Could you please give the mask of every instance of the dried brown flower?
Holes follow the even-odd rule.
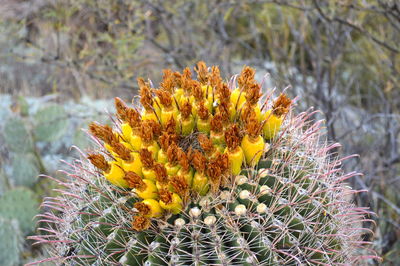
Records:
[[[211,72],[208,79],[211,86],[213,88],[220,86],[221,86],[222,80],[221,76],[220,75],[220,71],[218,67],[216,66],[212,66],[211,71]]]
[[[182,169],[185,173],[189,171],[190,169],[190,162],[188,157],[186,153],[180,148],[178,150],[178,154],[177,154],[179,161],[180,166],[181,164]]]
[[[174,89],[175,82],[175,78],[173,72],[169,69],[164,69],[163,72],[163,79],[160,85],[162,91],[165,91],[171,94],[173,93]],[[165,106],[163,102],[162,101],[161,103]],[[161,99],[159,95],[160,101],[162,100]]]
[[[166,108],[168,108],[172,107],[172,103],[173,99],[172,94],[167,90],[163,88],[161,89],[155,91],[155,92],[159,99],[161,104]]]
[[[172,197],[173,193],[169,191],[167,191],[169,190],[164,188],[159,190],[159,194],[160,200],[166,204],[168,204],[172,203]]]
[[[151,153],[148,149],[142,148],[144,149],[140,149],[139,153],[140,157],[140,159],[144,167],[145,168],[152,169],[154,165],[154,160],[152,156],[152,151]]]
[[[165,152],[167,151],[169,146],[173,143],[177,144],[178,142],[179,137],[175,132],[171,133],[164,131],[160,137],[159,138],[159,142],[161,149]]]
[[[230,151],[234,151],[240,144],[242,139],[241,133],[239,128],[236,124],[232,124],[225,132],[225,139],[227,146]]]
[[[259,136],[262,129],[262,125],[255,117],[251,117],[253,118],[250,118],[246,125],[245,124],[247,134],[252,138],[255,138]]]
[[[129,186],[129,188],[134,188],[140,191],[144,191],[146,189],[146,185],[143,181],[141,177],[134,172],[128,171],[130,172],[126,172],[124,179],[128,184]]]
[[[182,86],[182,75],[181,73],[177,71],[178,72],[175,72],[173,73],[174,85],[176,88],[181,88]]]
[[[218,114],[214,115],[210,122],[211,130],[215,132],[222,132],[223,128],[223,124],[224,118],[222,114],[220,113],[216,113]]]
[[[199,134],[198,136],[198,140],[201,147],[206,154],[211,154],[215,149],[215,148],[211,140],[204,134]]]
[[[249,103],[252,105],[253,105],[257,104],[262,95],[260,85],[256,83],[255,83],[251,85],[250,85],[246,92],[245,98],[246,98],[247,103]]]
[[[155,172],[156,176],[156,181],[157,181],[162,184],[166,184],[168,181],[168,176],[167,171],[164,165],[160,163],[156,163],[153,168]]]
[[[194,69],[197,73],[197,77],[200,83],[203,84],[207,84],[208,80],[208,72],[207,67],[205,63],[206,62],[200,61],[197,64],[197,68],[195,67]]]
[[[148,121],[154,121],[152,120],[146,120],[144,121],[143,121],[141,126],[140,129],[139,134],[144,143],[150,143],[152,142],[154,137],[154,133],[152,125],[152,123]]]
[[[126,105],[119,97],[115,97],[114,100],[117,113],[118,117],[123,121],[126,122],[128,118],[127,115],[127,111],[128,107]]]
[[[188,119],[191,114],[192,110],[192,106],[189,100],[188,100],[186,101],[182,104],[182,105],[180,109],[182,117],[184,120]]]
[[[132,228],[137,231],[141,231],[145,230],[149,228],[151,224],[150,219],[142,216],[134,216],[133,219],[132,224]]]
[[[99,154],[88,154],[88,156],[87,157],[94,166],[107,173],[110,169],[111,167],[104,157],[103,155]]]
[[[138,211],[140,216],[141,215],[142,216],[150,214],[151,210],[150,207],[146,204],[142,202],[136,202],[134,205],[134,209],[135,207]]]
[[[203,100],[199,102],[198,107],[198,112],[197,110],[198,115],[201,120],[208,120],[210,113],[207,107],[205,106],[204,101],[205,100]]]
[[[198,150],[194,150],[191,155],[191,162],[196,171],[200,173],[204,173],[206,167],[207,161],[207,160],[203,154]]]
[[[275,116],[280,116],[285,115],[288,111],[291,104],[291,100],[287,95],[282,93],[274,103],[273,108],[273,114],[277,115]]]
[[[245,66],[242,70],[240,75],[238,79],[239,88],[244,91],[247,92],[247,90],[254,82],[255,84],[254,76],[255,78],[255,69],[251,68],[252,67]]]
[[[148,110],[152,110],[153,100],[153,98],[150,87],[146,85],[146,84],[142,78],[138,78],[138,82],[140,89],[140,102],[145,109]],[[142,86],[139,84],[143,84]]]
[[[229,108],[230,102],[228,101],[221,101],[218,106],[217,109],[219,115],[220,115],[222,123],[225,124],[229,122],[230,118]]]
[[[242,109],[241,110],[240,116],[244,124],[247,124],[250,119],[255,118],[256,118],[256,114],[254,109],[249,103],[245,103]]]
[[[201,87],[201,84],[197,81],[193,80],[191,86],[192,84],[192,91],[191,89],[192,94],[194,97],[196,101],[200,101],[204,99],[204,93]]]
[[[226,83],[220,83],[220,85],[216,87],[216,94],[220,100],[221,101],[227,101],[229,102],[231,94],[231,92]]]
[[[179,148],[176,143],[173,142],[169,147],[168,146],[167,153],[168,161],[172,164],[174,164],[178,162],[178,152]]]
[[[104,142],[110,145],[114,142],[118,142],[118,138],[112,130],[112,128],[107,125],[100,125],[96,123],[92,122],[89,126],[89,129],[90,133]]]
[[[130,162],[132,159],[131,155],[131,151],[121,143],[117,142],[113,142],[111,145],[113,149],[113,150],[122,160]]]
[[[189,187],[186,180],[183,176],[173,176],[170,180],[170,182],[169,182],[172,186],[175,192],[182,197],[187,195],[189,191]]]

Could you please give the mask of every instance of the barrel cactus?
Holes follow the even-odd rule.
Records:
[[[117,114],[113,126],[90,123],[89,131],[97,148],[82,154],[82,158],[71,165],[67,180],[56,180],[64,188],[58,197],[46,199],[43,205],[54,210],[42,214],[40,219],[49,225],[40,236],[31,237],[39,243],[49,243],[49,250],[53,257],[48,259],[74,265],[266,265],[333,264],[354,263],[365,256],[365,252],[359,252],[365,244],[361,239],[367,209],[356,207],[348,201],[354,191],[342,182],[357,173],[344,173],[341,168],[342,161],[332,151],[337,145],[327,145],[320,122],[310,123],[312,113],[293,114],[293,100],[283,93],[273,99],[271,90],[263,93],[260,84],[255,81],[255,70],[245,66],[240,74],[226,81],[221,78],[218,67],[208,68],[202,61],[194,68],[198,79],[192,79],[192,71],[187,67],[181,73],[165,70],[159,88],[155,89],[150,81],[139,78],[140,97],[130,107],[119,98],[115,98]]]

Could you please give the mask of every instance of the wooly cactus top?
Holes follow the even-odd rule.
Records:
[[[362,257],[358,251],[366,244],[359,239],[364,230],[361,225],[368,210],[355,207],[346,200],[355,191],[341,183],[357,173],[344,174],[340,168],[342,160],[338,160],[330,151],[338,145],[328,145],[322,138],[321,121],[313,124],[310,120],[311,113],[292,114],[293,101],[283,93],[273,100],[272,91],[262,94],[261,85],[254,80],[255,70],[245,66],[240,74],[226,83],[220,76],[218,67],[207,68],[204,62],[199,62],[195,68],[197,80],[192,79],[192,71],[186,67],[182,73],[165,70],[159,89],[154,89],[150,81],[138,78],[141,108],[134,104],[131,108],[119,98],[115,98],[117,118],[113,127],[96,123],[90,124],[90,132],[98,148],[84,155],[83,159],[71,165],[68,181],[58,181],[64,188],[58,197],[46,200],[44,205],[55,210],[41,215],[43,221],[50,223],[44,230],[45,234],[33,237],[39,243],[51,243],[49,250],[54,257],[48,259],[70,264],[121,265],[266,265],[333,264],[354,263]]]

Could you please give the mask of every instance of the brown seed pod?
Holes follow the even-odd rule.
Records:
[[[140,149],[139,153],[140,157],[140,159],[142,163],[145,168],[152,169],[154,165],[154,160],[152,156],[152,151],[151,153],[148,149],[142,148],[144,149]]]
[[[150,219],[142,216],[134,216],[133,219],[132,224],[132,228],[137,231],[141,231],[145,230],[149,228],[151,224]]]
[[[291,99],[286,96],[288,95],[281,93],[277,100],[274,102],[273,107],[273,114],[277,116],[281,116],[286,114],[288,111],[291,104]]]
[[[107,173],[111,168],[111,167],[107,161],[104,157],[103,155],[99,154],[88,154],[88,156],[87,157],[94,166]]]
[[[145,190],[147,186],[146,185],[143,181],[141,177],[134,172],[128,171],[130,172],[126,172],[124,179],[128,184],[129,186],[129,188],[133,188],[136,189],[140,191],[144,191]]]

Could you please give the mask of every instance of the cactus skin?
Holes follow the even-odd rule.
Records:
[[[39,243],[50,243],[48,251],[61,263],[80,265],[112,265],[116,264],[129,265],[248,265],[351,264],[363,259],[376,256],[358,256],[358,250],[364,248],[366,243],[360,240],[360,236],[366,229],[359,227],[368,211],[342,199],[346,196],[355,192],[342,182],[358,173],[344,174],[340,168],[342,160],[332,159],[329,152],[338,145],[321,142],[322,137],[321,122],[306,125],[312,114],[302,113],[296,117],[290,113],[282,124],[281,134],[277,136],[255,166],[242,168],[240,175],[231,177],[218,191],[211,191],[204,196],[191,194],[190,201],[186,201],[181,212],[152,219],[149,229],[138,231],[132,229],[132,216],[136,214],[133,208],[134,203],[142,201],[133,191],[115,186],[108,182],[100,172],[84,158],[71,165],[68,181],[57,181],[66,190],[60,197],[46,200],[45,205],[61,213],[46,213],[43,222],[50,221],[51,233],[30,237]]]

